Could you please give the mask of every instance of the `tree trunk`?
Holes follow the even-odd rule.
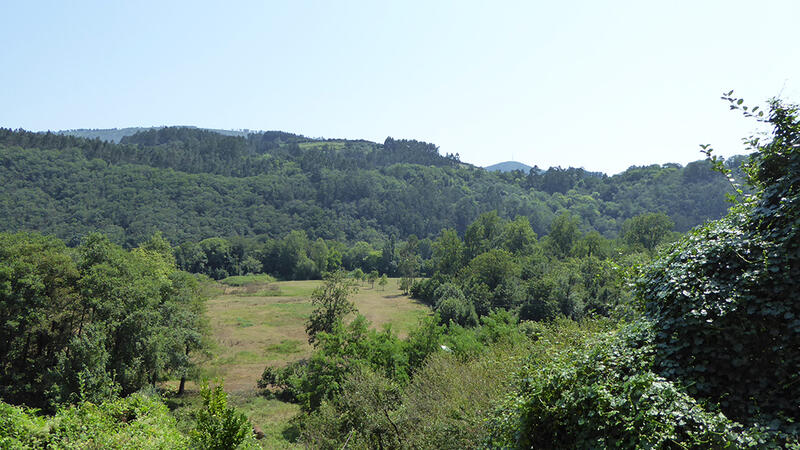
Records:
[[[180,396],[184,393],[185,388],[186,376],[186,371],[184,370],[182,374],[177,395]],[[187,358],[187,362],[188,360],[189,352],[190,350],[189,345],[187,342],[185,349],[185,354]]]

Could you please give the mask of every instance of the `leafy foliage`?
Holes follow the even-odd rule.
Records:
[[[81,396],[94,402],[106,398],[118,388],[128,394],[168,376],[184,376],[191,367],[190,353],[204,346],[203,302],[197,282],[192,276],[175,270],[171,249],[159,236],[131,251],[126,251],[99,235],[90,235],[78,249],[70,249],[56,239],[28,233],[10,234],[0,233],[0,396],[6,401],[40,407],[50,407],[55,403],[76,401]]]
[[[622,230],[623,238],[628,245],[635,246],[640,246],[649,251],[654,250],[656,246],[665,240],[668,236],[674,225],[668,216],[662,213],[648,213],[627,220],[623,225]]]
[[[592,314],[609,315],[621,305],[626,304],[629,294],[624,282],[628,270],[651,257],[642,247],[628,246],[619,240],[611,241],[595,232],[581,234],[574,219],[565,214],[554,220],[550,234],[539,241],[524,216],[508,222],[491,211],[469,226],[464,243],[453,231],[445,230],[433,243],[433,275],[426,280],[415,283],[411,290],[413,296],[433,306],[444,323],[452,321],[463,326],[472,326],[478,323],[478,317],[486,316],[493,310],[507,310],[516,312],[522,320],[551,320],[560,315],[577,318]],[[468,260],[469,253],[476,255]]]
[[[0,448],[49,448],[78,449],[82,448],[137,449],[189,448],[189,440],[176,428],[176,422],[165,405],[156,397],[136,393],[124,398],[116,398],[99,403],[81,402],[77,405],[60,407],[54,416],[48,418],[37,416],[34,411],[0,402]]]
[[[646,324],[627,328],[621,332],[586,332],[567,325],[566,332],[542,334],[529,360],[520,369],[517,375],[517,387],[494,414],[487,443],[489,447],[518,448],[760,448],[779,445],[779,437],[760,429],[746,429],[721,414],[706,409],[672,383],[652,372],[653,351]],[[569,346],[563,346],[552,338],[569,339]]]
[[[376,353],[371,350],[352,355],[339,365],[347,368],[336,380],[338,391],[326,397],[302,419],[302,439],[307,446],[340,449],[346,440],[348,448],[471,448],[479,444],[485,428],[485,416],[491,408],[492,402],[504,392],[505,381],[511,377],[515,357],[521,354],[527,341],[517,327],[515,318],[507,313],[498,312],[484,319],[480,327],[468,329],[452,324],[448,327],[437,325],[438,319],[425,319],[406,341],[394,340],[396,345],[378,347],[375,337],[387,338],[384,333],[366,336],[364,346],[390,349],[396,353],[392,359],[368,357]],[[404,370],[385,370],[396,365],[386,364],[386,361],[400,362]]]
[[[306,325],[306,331],[309,337],[309,343],[315,344],[318,340],[317,335],[322,332],[330,333],[342,320],[347,315],[356,311],[355,305],[347,298],[358,290],[354,283],[341,271],[327,274],[323,285],[314,290],[311,296],[311,301],[315,308],[312,313]]]
[[[378,245],[394,237],[405,240],[411,235],[432,238],[448,227],[462,234],[483,213],[494,210],[503,218],[526,217],[536,235],[545,235],[555,217],[566,211],[576,218],[582,231],[594,230],[609,238],[617,235],[624,220],[648,212],[660,211],[669,215],[680,231],[725,213],[724,193],[731,188],[723,176],[711,172],[707,164],[635,167],[613,178],[576,169],[555,168],[542,173],[490,173],[438,154],[436,147],[422,142],[388,139],[382,144],[360,141],[320,141],[286,133],[270,132],[241,137],[188,128],[162,128],[127,137],[122,144],[58,135],[0,129],[0,192],[5,200],[0,205],[0,231],[34,230],[56,236],[75,246],[90,232],[101,231],[117,244],[134,247],[160,229],[173,245],[201,241],[216,236],[283,237],[295,230],[304,230],[310,240],[363,241]],[[242,265],[224,268],[230,275],[248,273]],[[508,245],[518,245],[530,236],[509,236]],[[384,273],[394,273],[390,268],[375,268]],[[225,274],[204,272],[221,279]],[[317,266],[317,276],[327,269]],[[309,267],[305,259],[297,267]]]
[[[800,390],[800,304],[797,300],[797,282],[800,278],[800,155],[797,144],[800,140],[797,108],[773,101],[768,121],[774,126],[773,139],[752,156],[746,169],[757,192],[732,209],[724,219],[694,230],[645,271],[638,283],[638,291],[647,303],[647,315],[654,321],[658,371],[665,376],[681,380],[692,393],[719,403],[725,413],[740,421],[766,423],[789,430],[797,430]],[[737,108],[741,101],[730,99]]]
[[[252,440],[252,426],[247,418],[243,414],[228,406],[227,401],[227,395],[223,389],[223,385],[220,383],[211,388],[206,384],[201,387],[200,393],[203,398],[203,408],[196,415],[196,427],[191,433],[192,444],[197,448],[213,450],[227,450],[239,448],[241,444],[253,444],[248,439]]]

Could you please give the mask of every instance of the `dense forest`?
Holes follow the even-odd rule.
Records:
[[[265,397],[299,404],[300,414],[293,420],[297,443],[313,448],[800,448],[800,303],[795,301],[800,270],[800,127],[797,107],[774,100],[765,116],[728,94],[731,107],[774,128],[769,142],[752,141],[753,155],[724,162],[705,147],[709,159],[687,165],[635,167],[612,177],[575,168],[491,173],[459,161],[458,155],[440,156],[435,145],[389,138],[382,145],[364,141],[316,140],[277,131],[231,136],[190,128],[151,129],[110,141],[0,129],[3,181],[0,243],[0,447],[23,448],[63,447],[246,448],[257,445],[246,417],[229,405],[222,386],[201,385],[202,406],[181,426],[161,396],[180,395],[209,347],[203,286],[234,274],[270,273],[284,279],[324,279],[310,297],[314,308],[305,325],[312,356],[285,366],[266,365],[258,385]],[[388,326],[376,330],[350,299],[360,280],[375,281],[398,275],[403,290],[431,310],[405,337]],[[177,394],[165,394],[162,381],[180,382]]]
[[[553,220],[565,211],[578,218],[581,231],[596,231],[609,238],[619,236],[623,222],[642,213],[659,212],[667,214],[680,232],[719,216],[726,210],[725,194],[733,191],[724,176],[712,171],[706,161],[677,165],[635,167],[612,177],[579,169],[552,168],[546,171],[494,173],[460,162],[457,155],[440,155],[436,146],[419,141],[387,139],[382,145],[365,141],[315,140],[283,132],[263,132],[243,137],[190,128],[162,128],[142,131],[122,138],[120,143],[55,134],[0,129],[0,193],[0,231],[37,231],[59,237],[73,247],[91,232],[99,231],[116,243],[132,249],[158,231],[173,245],[215,237],[283,238],[293,230],[303,230],[309,238],[351,242],[363,241],[377,247],[392,239],[405,240],[412,234],[420,238],[434,238],[442,229],[451,228],[462,234],[480,214],[495,210],[504,219],[526,216],[537,235],[546,235]]]

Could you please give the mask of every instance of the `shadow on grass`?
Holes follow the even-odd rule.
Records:
[[[283,438],[292,443],[296,443],[300,436],[300,429],[295,423],[291,423],[282,430],[281,434]]]

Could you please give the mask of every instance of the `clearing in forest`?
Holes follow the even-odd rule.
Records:
[[[207,311],[214,348],[210,359],[203,364],[205,377],[223,379],[231,404],[247,415],[251,421],[265,432],[267,438],[261,443],[271,448],[294,447],[290,442],[292,430],[288,420],[300,411],[297,405],[259,395],[256,384],[267,364],[281,366],[310,356],[312,348],[308,343],[304,325],[312,309],[310,294],[322,282],[318,280],[276,282],[266,276],[239,277],[226,284],[215,285],[211,299],[207,302]],[[368,283],[360,283],[358,292],[351,297],[360,313],[367,317],[376,329],[390,324],[393,331],[403,337],[424,316],[432,312],[428,307],[403,295],[398,286],[399,279],[389,279],[389,283],[382,289],[377,284],[373,287]],[[188,396],[172,404],[178,416],[199,405],[199,396],[195,395],[196,387],[192,385]]]

